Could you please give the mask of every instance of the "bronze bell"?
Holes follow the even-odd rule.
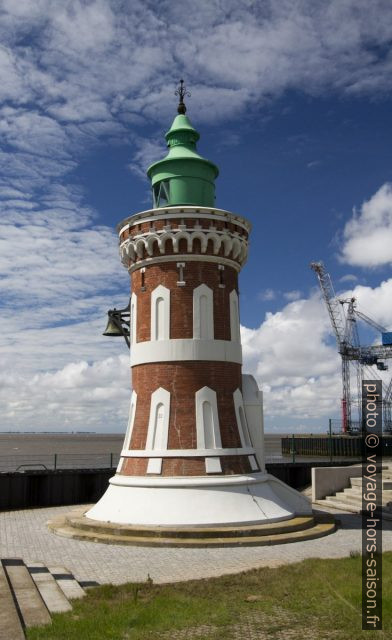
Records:
[[[112,337],[121,337],[124,335],[123,333],[114,319],[112,315],[109,312],[108,316],[108,320],[106,328],[102,335]]]

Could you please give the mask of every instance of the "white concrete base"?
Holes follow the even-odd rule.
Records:
[[[297,515],[312,514],[311,503],[307,498],[270,474],[258,472],[246,475],[236,475],[224,477],[151,478],[139,477],[130,477],[117,475],[112,478],[108,489],[96,505],[86,513],[86,517],[95,520],[124,524],[151,526],[203,527],[232,525],[259,524],[289,519]]]

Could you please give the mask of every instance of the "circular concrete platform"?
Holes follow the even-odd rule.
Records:
[[[69,513],[73,506],[64,506],[0,512],[0,557],[21,558],[27,563],[41,562],[48,566],[64,566],[80,581],[95,581],[99,583],[122,584],[128,582],[145,582],[149,573],[155,584],[195,579],[209,578],[226,574],[233,574],[255,568],[280,566],[301,561],[308,558],[337,558],[347,557],[354,552],[360,553],[362,540],[361,516],[332,510],[338,522],[337,530],[328,537],[276,545],[189,548],[179,547],[141,546],[118,544],[96,544],[92,541],[61,537],[52,533],[47,526],[47,521]],[[383,551],[392,551],[392,522],[383,522]],[[322,512],[331,512],[325,507]]]
[[[58,535],[74,539],[118,545],[184,547],[190,548],[207,547],[259,546],[279,544],[316,539],[334,532],[336,528],[334,516],[330,515],[310,515],[296,516],[284,521],[245,526],[205,527],[149,527],[137,525],[123,525],[93,520],[84,516],[89,508],[85,506],[52,519],[48,523],[49,529]]]

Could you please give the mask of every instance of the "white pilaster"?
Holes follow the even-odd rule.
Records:
[[[170,409],[170,393],[162,388],[158,388],[151,396],[150,413],[146,444],[146,450],[167,450]],[[162,458],[150,458],[147,468],[147,473],[151,473],[160,474],[162,467]]]
[[[151,341],[169,340],[170,336],[170,290],[160,284],[159,286],[154,289],[151,294]]]
[[[213,300],[213,290],[204,284],[202,284],[193,290],[193,339],[214,340]]]
[[[214,449],[222,447],[218,414],[217,401],[217,397],[216,392],[208,387],[204,387],[195,393],[196,412],[196,422],[197,444],[197,449]],[[209,458],[205,458],[206,470],[207,473],[217,473],[221,472],[221,466],[219,457],[213,459]]]

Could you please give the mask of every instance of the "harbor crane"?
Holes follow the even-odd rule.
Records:
[[[357,309],[355,297],[346,300],[342,300],[336,297],[331,278],[322,262],[312,262],[310,266],[317,275],[322,295],[328,311],[342,363],[342,429],[344,433],[356,430],[352,418],[351,375],[350,369],[351,365],[355,367],[358,392],[358,402],[359,430],[361,426],[361,386],[363,374],[363,367],[376,366],[379,371],[385,371],[389,368],[384,361],[392,357],[392,333],[365,314]],[[360,345],[357,318],[382,334],[382,345]],[[384,386],[383,401],[385,430],[392,430],[392,378],[388,386]]]

